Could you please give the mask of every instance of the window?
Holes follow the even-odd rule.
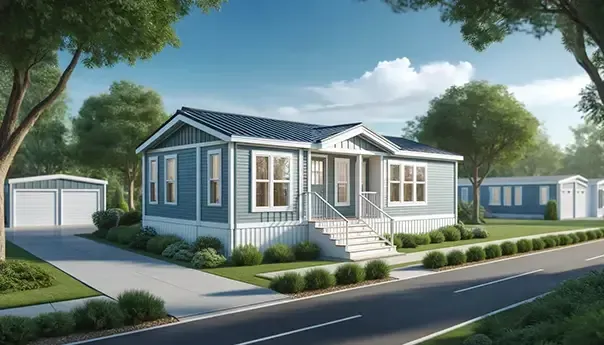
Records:
[[[292,178],[291,173],[292,155],[284,153],[262,152],[254,152],[252,163],[252,198],[253,200],[252,211],[258,212],[265,211],[287,211],[291,210],[292,202]]]
[[[514,205],[517,206],[521,206],[522,204],[522,188],[521,186],[518,186],[514,187]]]
[[[165,176],[164,174],[165,182],[165,192],[164,199],[165,204],[177,204],[177,155],[168,155],[164,157],[164,162]]]
[[[512,204],[512,187],[506,186],[507,187],[503,187],[504,193],[504,202],[503,200],[504,206],[511,206]]]
[[[548,186],[540,186],[539,191],[539,201],[540,205],[546,205],[549,200],[550,187]]]
[[[335,206],[350,206],[350,160],[345,158],[334,158],[335,172]]]
[[[501,205],[501,187],[489,187],[489,205]]]
[[[422,163],[400,162],[389,162],[389,199],[390,203],[419,204],[425,204],[427,200],[426,173],[426,165]]]
[[[598,189],[598,208],[603,208],[604,206],[604,190],[600,189]]]
[[[158,166],[158,162],[157,157],[149,158],[149,189],[148,187],[149,203],[152,204],[157,204],[158,201],[157,192]]]
[[[221,206],[221,149],[215,149],[207,151],[208,168],[207,166],[208,182],[208,206]]]
[[[318,160],[313,159],[312,161],[311,159],[311,184],[314,185],[323,185],[324,183],[324,159]]]
[[[469,188],[467,187],[462,187],[461,192],[461,200],[465,202],[468,202],[469,200]]]

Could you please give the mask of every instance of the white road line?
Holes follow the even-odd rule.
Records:
[[[257,339],[236,344],[234,345],[247,345],[261,342],[277,338],[310,330],[331,325],[351,320],[356,319],[362,317],[362,315],[357,315],[332,321],[303,328],[291,331],[273,335]]]
[[[601,255],[593,257],[586,259],[585,260],[585,261],[589,261],[597,259],[602,258],[604,257],[604,255]]]
[[[454,292],[454,293],[458,293],[467,291],[475,289],[494,284],[513,279],[532,274],[543,271],[543,269],[540,269],[524,273],[517,275],[501,279],[486,283],[481,284],[467,288],[461,289]]]

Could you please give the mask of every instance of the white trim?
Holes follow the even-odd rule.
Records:
[[[235,136],[235,135],[231,137],[231,141],[234,142],[267,146],[273,146],[295,148],[312,148],[312,143],[294,141],[282,140],[271,139],[259,138],[240,136]]]
[[[209,142],[204,142],[192,144],[174,146],[162,148],[148,150],[145,152],[150,153],[155,153],[168,152],[189,149],[212,146],[221,145],[227,143],[224,141],[211,141]]]
[[[14,227],[14,210],[13,203],[14,205],[13,199],[14,201],[13,188],[13,187],[10,183],[9,186],[9,194],[7,197],[5,194],[5,198],[9,197],[9,210],[10,214],[9,219],[9,227]]]
[[[227,230],[229,229],[228,223],[222,223],[201,221],[187,220],[176,218],[165,217],[155,216],[149,216],[147,215],[143,217],[143,221],[151,221],[169,223],[181,225],[200,226],[217,228]]]
[[[395,153],[396,157],[397,156],[412,158],[422,158],[438,160],[451,161],[463,161],[464,157],[459,155],[445,154],[434,153],[400,150]]]
[[[195,176],[196,184],[196,199],[195,203],[196,207],[196,220],[201,222],[201,205],[202,207],[201,198],[201,147],[196,147],[196,172]]]
[[[289,212],[294,210],[293,205],[293,178],[292,173],[293,163],[293,154],[284,152],[268,151],[252,150],[251,179],[251,195],[252,205],[251,212]],[[274,166],[274,158],[279,158],[288,158],[290,166],[288,197],[289,198],[287,206],[272,206],[274,203],[274,176],[273,172]],[[269,206],[256,206],[256,159],[258,156],[263,157],[268,157],[268,180]],[[281,181],[280,183],[285,183]]]
[[[63,211],[64,205],[64,195],[65,191],[70,192],[96,192],[97,196],[97,211],[101,210],[100,190],[96,189],[61,189],[60,192],[60,205],[59,214],[58,225],[63,225],[64,223],[64,215]]]
[[[154,156],[152,157],[148,157],[149,173],[149,177],[147,182],[148,186],[148,196],[146,200],[152,205],[158,204],[159,194],[159,173],[158,156]],[[151,168],[151,162],[155,161],[155,167],[157,171],[156,174],[156,180],[154,181],[151,180],[152,176],[153,176],[153,172]],[[151,183],[155,181],[155,196],[156,200],[154,201],[151,200]]]
[[[141,205],[142,215],[146,215],[145,214],[147,199],[145,198],[146,190],[146,154],[143,154],[141,158],[141,200]],[[104,194],[105,206],[104,210],[106,210],[107,197],[106,196],[106,185],[104,189]]]
[[[513,193],[514,206],[522,206],[523,196],[523,190],[522,186],[514,186]]]
[[[512,206],[513,198],[513,191],[512,186],[504,186],[503,189],[503,206]],[[509,195],[509,199],[508,197]]]
[[[307,192],[309,196],[306,200],[306,215],[307,221],[311,219],[312,212],[312,208],[310,194],[312,190],[312,179],[311,174],[312,160],[312,156],[313,156],[310,149],[308,149],[307,152],[307,162],[308,160],[307,167]],[[327,157],[325,160],[327,161]]]
[[[537,179],[531,176],[519,177],[497,177],[485,178],[481,184],[481,186],[492,186],[515,185],[546,185],[570,183],[576,182],[583,185],[587,186],[587,179],[579,175],[569,177],[559,180],[553,179],[546,176],[539,176],[544,179]],[[460,178],[458,182],[459,186],[470,186],[472,185],[468,178]]]
[[[453,218],[455,217],[455,213],[451,213],[453,214],[435,214],[427,215],[405,216],[401,216],[397,217],[395,216],[392,218],[396,221],[401,221],[422,220],[440,219],[447,218]]]
[[[303,162],[304,160],[303,155],[303,151],[301,148],[298,152],[298,178],[299,176],[298,185],[298,216],[300,223],[302,220],[302,216],[303,212],[302,207],[302,199],[304,190],[303,181],[303,172],[304,174],[303,167],[304,169]],[[309,165],[311,162],[307,162],[307,171],[310,172]],[[310,174],[307,172],[307,178],[311,178]]]
[[[90,178],[63,174],[55,174],[51,175],[44,175],[38,176],[17,178],[9,179],[8,182],[9,185],[12,184],[30,182],[50,180],[62,179],[80,182],[83,182],[95,184],[101,184],[106,185],[108,182],[104,180]]]
[[[489,200],[488,205],[491,206],[501,206],[502,204],[502,191],[501,186],[492,186],[488,188],[489,196]],[[493,191],[495,190],[499,191],[498,192],[498,199],[496,202],[494,199],[494,195]]]
[[[415,206],[426,206],[428,203],[428,164],[424,162],[393,160],[388,159],[387,168],[388,166],[386,179],[387,185],[387,203],[388,207]],[[396,165],[400,166],[399,171],[400,176],[399,177],[400,181],[399,185],[401,201],[390,201],[390,194],[391,189],[390,182],[390,168],[392,165]],[[405,166],[412,166],[414,170],[414,175],[412,184],[413,186],[413,201],[404,201],[404,184],[410,181],[404,182]],[[415,201],[417,198],[417,191],[416,187],[418,182],[416,180],[416,167],[423,167],[425,170],[425,181],[421,182],[425,187],[425,201]]]
[[[208,150],[206,154],[207,156],[207,206],[212,207],[220,207],[222,204],[222,148]],[[217,182],[218,186],[218,203],[212,203],[210,199],[211,181],[212,183],[211,174],[211,157],[214,155],[218,155],[218,162],[219,166]]]
[[[19,191],[27,192],[44,191],[48,192],[49,191],[55,193],[55,222],[54,226],[60,225],[60,211],[59,189],[23,189],[19,188],[17,189],[13,189],[13,195],[11,196],[11,200],[9,200],[10,204],[13,209],[13,216],[10,221],[13,228],[19,226],[16,221],[17,220],[16,215],[16,210],[17,200],[16,196]]]
[[[228,219],[227,228],[230,232],[229,237],[229,253],[232,253],[233,249],[237,246],[237,239],[235,238],[236,218],[236,213],[235,204],[236,206],[235,193],[236,167],[235,161],[236,147],[236,143],[228,143]]]
[[[183,123],[187,124],[202,131],[207,133],[220,139],[224,141],[228,141],[231,139],[229,137],[215,130],[203,125],[198,122],[191,119],[183,115],[176,113],[179,115],[174,116],[169,122],[165,124],[154,134],[144,142],[136,148],[135,152],[138,154],[153,144],[163,135],[174,127]]]
[[[395,153],[399,151],[399,147],[391,141],[367,128],[362,124],[360,124],[351,128],[350,128],[326,138],[321,141],[321,148],[326,149],[333,145],[338,143],[349,139],[359,135],[364,135],[368,141],[369,141],[384,149],[390,153]]]
[[[355,195],[355,201],[356,205],[355,209],[357,218],[360,218],[362,214],[362,209],[361,196],[364,176],[363,161],[363,155],[357,155],[356,160],[356,170],[355,174],[356,178]]]
[[[237,223],[237,230],[245,229],[258,228],[280,227],[283,226],[296,226],[303,225],[307,224],[303,221],[299,221],[295,220],[297,221],[287,221],[265,222],[242,223]]]
[[[103,206],[102,210],[106,210],[107,208],[107,185],[103,185]],[[144,203],[140,206],[143,207],[143,211],[144,209]],[[141,187],[144,188],[144,186]]]
[[[455,162],[454,165],[454,205],[455,221],[457,224],[458,220],[458,201],[459,203],[458,196],[459,198],[458,193],[459,193],[458,188],[458,177],[457,179],[458,173],[458,162]]]
[[[351,169],[350,164],[350,158],[345,158],[335,157],[334,160],[334,206],[338,207],[341,206],[350,206],[351,202],[351,195],[350,190],[351,180],[350,173]],[[346,183],[347,191],[346,189],[347,195],[347,202],[338,202],[338,184],[340,183],[338,180],[339,171],[338,166],[338,162],[346,163],[346,174],[347,178]]]
[[[164,204],[169,205],[178,205],[178,186],[177,182],[178,176],[178,159],[177,154],[172,154],[170,155],[166,155],[162,158],[164,158],[164,184],[163,182],[164,188]],[[168,202],[167,199],[168,190],[167,186],[168,182],[167,175],[167,162],[170,158],[175,160],[175,170],[174,179],[172,182],[174,186],[173,188],[175,193],[175,197],[173,202]]]
[[[389,154],[382,152],[371,151],[363,149],[356,149],[358,150],[353,149],[331,148],[322,148],[315,151],[326,154],[337,154],[355,156],[355,157],[360,154],[367,156],[385,156]]]
[[[588,181],[589,180],[580,175],[574,175],[569,177],[558,181],[558,184],[560,184],[572,182],[576,182],[580,184],[587,185]]]

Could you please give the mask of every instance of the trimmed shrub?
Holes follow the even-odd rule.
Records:
[[[215,249],[218,253],[223,253],[224,249],[222,242],[218,238],[210,236],[199,236],[195,241],[193,245],[194,250],[196,251],[200,251],[204,249],[211,248]]]
[[[560,246],[564,246],[567,245],[572,244],[572,240],[570,236],[564,234],[558,236],[559,244]]]
[[[315,268],[306,272],[304,276],[305,286],[305,290],[315,290],[326,289],[332,287],[336,284],[336,280],[335,276],[325,269],[321,268]]]
[[[170,245],[174,243],[182,241],[180,237],[173,235],[159,235],[150,238],[147,242],[146,249],[149,252],[159,255],[161,255],[166,248]]]
[[[509,241],[506,241],[500,244],[501,252],[503,256],[513,255],[517,253],[518,251],[517,245],[513,242]]]
[[[135,226],[124,227],[119,231],[117,235],[117,239],[118,243],[125,245],[128,245],[133,242],[135,238],[140,232],[140,227],[137,225],[133,225]]]
[[[118,225],[124,226],[128,226],[137,224],[141,222],[142,218],[142,213],[139,211],[131,211],[123,214],[119,219]]]
[[[430,269],[436,269],[444,267],[447,265],[447,258],[444,253],[443,253],[439,251],[434,251],[426,254],[422,260],[423,266]]]
[[[107,231],[106,239],[111,242],[117,243],[118,241],[118,232],[124,227],[119,227],[115,226],[117,227],[113,227]]]
[[[441,243],[445,241],[445,237],[444,235],[441,231],[435,230],[428,233],[431,243]]]
[[[92,215],[93,224],[97,227],[98,230],[107,230],[117,226],[120,218],[124,213],[124,211],[120,209],[114,208],[109,209],[95,212]]]
[[[308,261],[317,260],[320,256],[320,248],[317,244],[307,241],[296,244],[293,249],[296,260],[303,261]]]
[[[187,262],[191,262],[192,259],[195,253],[189,250],[178,250],[180,251],[176,252],[172,258],[175,260],[180,261]]]
[[[390,275],[391,269],[389,265],[385,261],[381,260],[372,260],[365,265],[365,279],[368,280],[387,279]]]
[[[128,203],[125,200],[124,196],[124,192],[121,185],[118,184],[115,189],[111,201],[111,207],[122,210],[122,211],[127,212],[129,209]]]
[[[106,229],[99,229],[101,230],[97,230],[92,233],[93,236],[98,238],[105,239],[106,239],[108,232],[108,230]]]
[[[35,321],[31,318],[27,317],[15,316],[10,315],[8,316],[0,316],[0,344],[15,345],[24,345],[37,338],[38,330]]]
[[[486,259],[494,259],[502,256],[502,250],[500,246],[496,244],[490,244],[492,245],[488,245],[484,248],[485,252],[485,255]]]
[[[269,288],[280,293],[295,293],[302,292],[305,287],[305,280],[303,276],[298,273],[294,272],[290,272],[279,276],[272,279],[269,285]]]
[[[577,241],[574,243],[580,242],[584,242],[588,240],[588,236],[587,236],[586,232],[582,231],[578,232],[577,231],[574,235],[578,237],[578,241]]]
[[[190,261],[193,267],[198,269],[203,268],[215,268],[220,266],[226,263],[226,258],[215,250],[214,248],[207,248],[195,253],[192,257]]]
[[[249,266],[260,265],[263,260],[263,255],[254,245],[248,244],[249,245],[240,246],[234,249],[232,255],[231,259],[236,266]]]
[[[537,250],[535,251],[541,250],[545,248],[545,243],[543,239],[539,238],[533,238],[532,241],[533,250]]]
[[[516,242],[516,244],[518,253],[524,253],[532,251],[533,248],[532,241],[531,241],[527,239],[521,239]]]
[[[599,239],[603,237],[604,237],[604,232],[603,232],[598,229],[594,230],[591,230],[595,235],[597,239]]]
[[[157,320],[166,317],[167,313],[165,307],[165,302],[160,298],[146,291],[140,290],[127,290],[118,295],[117,302],[119,307],[123,313],[125,323],[129,325],[134,325],[149,321]]]
[[[75,329],[75,321],[72,313],[66,312],[52,312],[50,313],[46,313],[40,314],[34,318],[35,324],[36,322],[39,337],[55,337],[67,335],[73,333]]]
[[[457,241],[461,240],[461,233],[459,229],[454,226],[448,226],[446,227],[440,229],[440,230],[443,234],[445,238],[445,241]]]
[[[365,269],[358,264],[352,263],[348,263],[342,265],[338,267],[335,273],[336,283],[339,285],[346,285],[359,283],[365,280]]]
[[[76,326],[76,329],[83,331],[90,331],[110,329],[124,326],[124,315],[117,303],[118,302],[106,300],[90,300],[83,305],[75,308],[72,311]]]
[[[541,237],[545,244],[545,248],[552,248],[557,246],[558,244],[558,239],[557,237],[552,235],[548,235],[548,236]]]
[[[599,231],[601,235],[601,237],[604,237],[604,228],[600,228],[600,229],[594,231]]]
[[[483,334],[474,334],[463,341],[462,345],[492,345],[493,343],[491,339],[487,336]]]
[[[411,234],[395,234],[395,241],[398,237],[401,243],[401,248],[415,248],[418,246],[417,245],[415,241],[415,236]]]
[[[53,285],[55,281],[51,275],[39,267],[23,261],[11,261],[0,262],[0,293],[5,293],[19,291],[23,291],[49,287]]]
[[[429,237],[428,234],[415,234],[414,236],[413,234],[413,239],[416,245],[427,245],[431,243],[430,235]]]
[[[569,239],[570,237],[570,242],[569,244],[579,243],[580,242],[580,238],[574,233],[570,233],[572,234],[568,234]]]
[[[129,245],[130,249],[131,248],[142,250],[146,250],[148,241],[152,238],[158,235],[155,229],[151,227],[145,226],[139,232],[134,238],[132,242]]]
[[[265,250],[263,260],[266,263],[282,263],[291,262],[295,261],[295,255],[291,247],[285,244],[279,243],[269,247],[269,248]]]
[[[187,251],[191,250],[191,246],[186,242],[181,240],[182,241],[175,242],[169,245],[162,251],[161,255],[164,257],[171,258],[178,252],[182,250],[187,250]]]
[[[467,228],[462,226],[460,229],[461,240],[468,240],[473,238],[474,236],[473,231]]]
[[[455,266],[463,264],[467,262],[466,254],[460,250],[452,250],[454,251],[450,251],[447,255],[447,261],[448,265],[453,266]]]
[[[585,233],[586,237],[587,235],[587,240],[589,241],[594,240],[598,238],[599,238],[595,231],[591,230],[587,231]]]
[[[485,250],[480,246],[471,246],[466,252],[466,258],[467,262],[476,262],[485,260],[486,256]]]
[[[554,200],[549,200],[545,206],[544,217],[545,220],[558,220],[557,206],[557,202]]]
[[[473,237],[474,238],[482,238],[480,239],[486,238],[488,237],[488,233],[485,229],[477,227],[472,229]]]

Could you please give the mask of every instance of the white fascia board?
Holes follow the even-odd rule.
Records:
[[[229,141],[240,143],[248,144],[252,145],[269,146],[285,147],[294,148],[311,148],[313,143],[304,142],[292,141],[272,139],[258,138],[253,137],[237,136],[232,136]]]
[[[137,147],[135,152],[138,154],[140,153],[153,144],[163,135],[171,129],[183,123],[191,126],[209,134],[218,138],[224,141],[231,141],[230,137],[222,133],[208,127],[183,115],[178,115],[174,117],[170,121],[162,126],[154,135],[149,138],[143,143]]]
[[[396,157],[397,156],[413,158],[423,158],[437,160],[458,161],[462,161],[464,160],[463,156],[457,155],[442,154],[434,153],[420,152],[400,150],[395,153]]]
[[[349,139],[359,135],[363,135],[367,137],[368,140],[380,147],[391,153],[395,153],[399,151],[399,147],[384,137],[374,132],[363,125],[361,124],[358,125],[331,136],[321,140],[321,149],[326,149],[335,144]]]
[[[61,174],[55,174],[53,175],[45,175],[29,177],[17,178],[9,179],[8,181],[9,185],[12,184],[29,182],[49,180],[64,179],[73,181],[90,183],[95,184],[107,185],[108,181],[96,179],[91,178]]]
[[[572,182],[578,182],[578,183],[587,185],[588,181],[586,178],[580,175],[575,175],[561,180],[557,182],[560,184]]]

